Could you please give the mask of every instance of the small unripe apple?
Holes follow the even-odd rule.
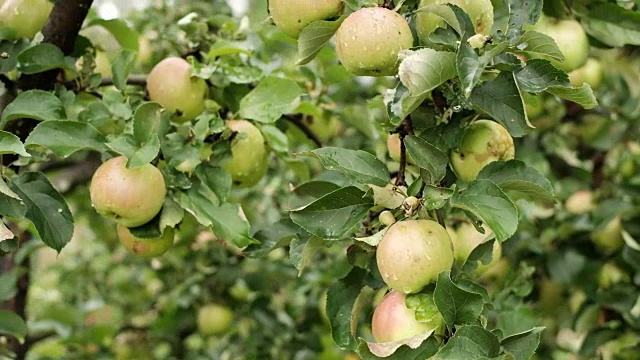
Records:
[[[594,209],[593,192],[589,190],[582,190],[576,192],[569,197],[565,203],[565,209],[571,214],[582,214],[590,212]]]
[[[345,19],[336,33],[336,49],[338,58],[347,71],[360,76],[388,76],[397,74],[398,62],[398,54],[403,50],[409,49],[413,44],[413,36],[409,25],[403,16],[391,10],[380,7],[364,8],[354,12]]]
[[[192,120],[199,115],[204,109],[204,103],[207,96],[208,88],[206,83],[203,79],[191,76],[192,67],[186,60],[176,57],[170,57],[163,60],[156,65],[149,74],[147,78],[147,89],[150,99],[158,103],[169,110],[178,113],[177,122],[186,122]]]
[[[622,229],[621,218],[617,216],[606,224],[603,229],[596,230],[591,233],[591,239],[594,243],[597,249],[606,255],[610,255],[616,252],[622,248],[624,244],[624,240],[622,234]]]
[[[571,84],[576,87],[580,87],[586,82],[592,89],[596,89],[602,84],[604,76],[604,70],[602,64],[597,60],[593,58],[589,58],[585,64],[581,67],[570,72],[569,77]]]
[[[231,157],[224,159],[221,165],[232,177],[234,185],[241,187],[249,187],[258,183],[265,174],[268,167],[268,153],[265,144],[264,137],[258,128],[248,121],[244,120],[229,120],[226,125],[233,131],[238,133],[233,139],[231,145]]]
[[[439,313],[435,314],[432,318],[427,321],[418,321],[415,316],[415,311],[407,308],[405,301],[406,295],[397,291],[392,291],[386,295],[382,301],[374,310],[371,329],[375,342],[382,343],[403,340],[433,330],[440,333],[444,326],[444,320]]]
[[[396,222],[396,220],[392,212],[386,210],[381,213],[380,212],[379,219],[380,223],[386,226],[390,226]]]
[[[478,232],[474,226],[468,222],[462,222],[457,228],[447,227],[447,230],[451,238],[453,245],[455,262],[460,266],[464,265],[474,249],[491,237],[493,237],[492,231],[485,227],[485,234]],[[502,247],[500,241],[494,241],[492,249],[492,260],[487,265],[479,261],[474,273],[477,275],[481,275],[496,264],[500,259],[502,255]]]
[[[197,320],[197,325],[199,332],[203,335],[208,336],[221,335],[230,330],[234,318],[233,313],[228,307],[220,304],[208,304],[198,309]]]
[[[120,242],[129,252],[142,257],[154,257],[162,255],[173,245],[175,232],[173,228],[167,227],[159,237],[151,238],[143,238],[133,235],[127,227],[118,224],[117,228],[117,232]]]
[[[622,282],[626,282],[630,281],[629,274],[619,267],[613,262],[608,262],[603,265],[598,275],[598,285],[602,288],[608,288],[618,283]]]
[[[377,247],[376,256],[377,264],[381,275],[385,283],[392,289],[406,293],[414,293],[419,291],[425,286],[435,281],[440,272],[451,270],[454,258],[452,241],[447,232],[440,224],[431,220],[408,220],[397,222],[390,227]]]
[[[11,40],[21,38],[31,38],[42,29],[50,15],[53,5],[52,1],[46,0],[4,0],[0,2],[0,27],[7,28],[15,31],[15,37]]]
[[[127,158],[121,155],[103,163],[93,175],[90,187],[90,193],[92,204],[98,213],[106,218],[126,227],[134,227],[142,225],[154,218],[159,212],[164,204],[166,193],[165,181],[161,172],[155,166],[148,164],[134,168],[126,168]]]
[[[494,121],[488,120],[477,120],[465,129],[459,148],[451,152],[451,166],[458,179],[467,182],[474,181],[481,170],[487,165],[492,162],[500,160],[509,160],[513,159],[515,155],[514,142],[507,130],[501,125]]]
[[[531,29],[547,35],[554,39],[565,58],[563,61],[551,60],[553,65],[567,72],[580,68],[586,63],[589,55],[590,44],[587,35],[579,22],[570,19],[560,20],[543,16]]]
[[[543,99],[541,95],[534,95],[524,92],[523,93],[523,99],[525,103],[525,108],[528,118],[532,120],[539,118],[543,114],[545,109],[544,107],[544,103]]]
[[[269,0],[269,11],[272,18],[277,27],[288,36],[297,39],[303,29],[315,21],[328,19],[340,14],[344,6],[341,0]]]
[[[456,5],[468,14],[475,28],[477,34],[489,35],[494,22],[493,6],[490,0],[421,0],[419,8],[431,5],[440,4],[451,4]],[[432,13],[424,12],[419,12],[416,16],[416,27],[418,35],[423,45],[428,45],[432,43],[427,38],[439,27],[446,27],[445,21],[440,17]]]

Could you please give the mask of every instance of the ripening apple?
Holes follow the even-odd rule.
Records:
[[[460,181],[469,182],[474,181],[482,169],[487,165],[492,162],[500,160],[510,160],[514,158],[515,154],[514,143],[512,138],[506,129],[501,125],[494,121],[488,120],[478,120],[468,126],[465,130],[459,147],[452,152],[450,157],[452,169]]]
[[[414,310],[407,308],[406,303],[406,295],[401,292],[395,291],[391,291],[374,310],[371,328],[373,337],[376,342],[381,343],[392,342],[407,339],[426,332],[434,330],[437,333],[441,333],[444,328],[444,320],[439,312],[436,311],[431,318],[426,321],[417,321]]]
[[[574,193],[566,200],[565,204],[565,208],[569,214],[582,214],[587,213],[593,210],[595,206],[593,196],[593,192],[589,190],[581,190]]]
[[[459,224],[456,228],[450,227],[446,227],[453,244],[455,262],[460,266],[464,265],[474,249],[489,239],[493,237],[493,232],[485,226],[485,234],[480,233],[470,222],[464,222]],[[481,275],[496,264],[500,259],[502,255],[502,244],[498,241],[493,241],[492,256],[491,260],[487,265],[479,261],[474,273],[477,275]]]
[[[155,166],[148,164],[134,168],[127,168],[127,157],[121,156],[106,161],[99,167],[93,176],[90,187],[90,195],[92,203],[97,212],[106,218],[126,227],[134,227],[142,225],[154,218],[160,211],[165,201],[166,189],[163,175]]]
[[[468,14],[475,28],[477,34],[489,35],[494,21],[493,6],[490,0],[421,0],[419,8],[431,5],[440,4],[451,4],[456,5]],[[424,12],[418,12],[416,16],[416,27],[419,39],[423,45],[429,45],[433,43],[427,38],[439,27],[446,27],[446,22],[440,17],[432,13]]]
[[[231,156],[223,160],[221,166],[231,175],[234,185],[241,187],[250,187],[258,183],[265,174],[268,167],[268,154],[263,136],[259,129],[250,122],[245,120],[229,120],[226,125],[233,131],[238,133],[233,139],[231,145]]]
[[[211,303],[199,308],[197,316],[197,328],[202,335],[208,336],[221,335],[230,330],[234,318],[233,313],[228,307],[220,304]]]
[[[192,120],[199,115],[204,109],[204,103],[207,96],[208,90],[207,84],[203,79],[191,76],[192,66],[185,60],[178,57],[170,57],[161,61],[152,69],[147,78],[147,90],[151,100],[157,102],[169,110],[177,113],[179,117],[175,120],[182,123]]]
[[[377,264],[381,275],[385,283],[392,289],[406,293],[414,293],[419,291],[425,286],[435,281],[440,272],[451,270],[454,260],[452,240],[444,227],[432,220],[407,220],[398,222],[390,226],[377,247],[376,256]]]
[[[342,0],[269,0],[269,12],[275,24],[282,32],[291,37],[297,39],[304,28],[315,21],[328,19],[338,15],[342,12],[344,6]]]
[[[357,76],[388,76],[397,74],[398,64],[398,54],[403,50],[409,49],[413,44],[413,36],[409,25],[403,16],[391,10],[379,7],[361,9],[354,12],[347,17],[336,32],[336,50],[338,58],[347,71]]]
[[[31,38],[43,28],[53,8],[53,3],[48,0],[4,0],[0,2],[0,27],[9,29],[14,31],[14,37],[8,40],[22,38]]]
[[[117,232],[120,242],[129,252],[142,257],[154,257],[162,255],[173,245],[175,232],[173,228],[167,227],[159,237],[149,238],[144,238],[133,235],[127,227],[118,224],[117,228]]]
[[[586,33],[579,22],[570,19],[562,20],[543,16],[536,24],[527,28],[547,35],[554,39],[565,59],[563,61],[551,60],[553,65],[567,72],[580,68],[586,63],[589,55],[590,44]]]
[[[622,225],[620,216],[617,216],[608,222],[603,228],[595,230],[592,232],[590,237],[597,249],[606,255],[610,255],[616,252],[622,248],[624,244],[624,240],[622,234]]]
[[[596,89],[602,84],[604,76],[604,71],[603,66],[600,61],[593,58],[589,58],[585,64],[581,67],[570,72],[569,77],[571,84],[576,87],[580,87],[586,82],[592,89]]]

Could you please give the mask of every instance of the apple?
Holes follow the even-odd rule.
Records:
[[[413,44],[413,36],[409,25],[403,16],[391,10],[380,7],[366,8],[355,11],[347,17],[336,32],[336,49],[338,58],[347,71],[355,75],[364,76],[390,76],[397,74],[398,62],[398,54],[403,50],[409,49]]]
[[[489,35],[494,21],[493,6],[490,0],[421,0],[419,8],[431,5],[440,4],[452,4],[459,7],[468,14],[475,27],[477,34]],[[446,22],[440,17],[435,14],[426,12],[418,12],[416,18],[416,26],[418,37],[423,45],[429,45],[433,43],[427,38],[439,27],[446,27]]]
[[[587,62],[590,46],[588,38],[580,23],[575,20],[568,19],[564,20],[560,20],[543,16],[535,25],[527,28],[547,35],[554,39],[565,58],[564,61],[550,60],[554,66],[568,72],[580,68]]]
[[[182,123],[193,120],[196,117],[204,110],[204,103],[207,96],[208,90],[207,84],[203,79],[191,76],[192,66],[185,60],[178,57],[169,57],[161,61],[152,69],[147,78],[147,89],[150,99],[158,103],[169,110],[178,114],[176,121]]]
[[[608,288],[618,283],[625,282],[629,282],[630,280],[629,274],[619,267],[613,262],[608,262],[603,265],[598,275],[598,285],[602,288]]]
[[[487,165],[492,162],[500,160],[508,160],[513,159],[515,155],[514,142],[507,130],[501,125],[496,122],[489,120],[478,120],[468,126],[465,130],[459,147],[452,152],[450,157],[452,169],[460,181],[467,182],[474,181],[481,170]]]
[[[379,219],[380,223],[386,226],[390,226],[396,222],[396,220],[392,212],[386,210],[381,213],[380,212]]]
[[[297,39],[303,29],[315,21],[328,19],[338,15],[342,12],[344,6],[342,0],[269,0],[269,12],[275,24],[282,32],[291,37]]]
[[[451,270],[454,260],[453,245],[450,237],[444,227],[432,220],[407,220],[398,222],[389,227],[378,246],[376,252],[377,265],[384,281],[390,288],[406,293],[414,293],[419,291],[425,286],[435,281],[440,272]]]
[[[309,128],[318,138],[324,142],[328,141],[334,137],[342,130],[342,126],[340,122],[336,117],[324,114],[316,117],[304,117],[303,121],[306,123]]]
[[[444,328],[444,320],[440,313],[436,312],[433,317],[426,321],[418,321],[415,316],[415,311],[406,307],[406,295],[397,291],[391,291],[374,310],[371,329],[375,341],[379,343],[393,342],[407,339],[426,332],[434,330],[437,333],[441,333]]]
[[[456,228],[451,227],[447,227],[447,231],[451,238],[453,246],[455,262],[460,266],[464,265],[474,249],[489,239],[493,237],[492,231],[485,227],[485,234],[478,232],[474,226],[468,222],[464,222],[459,224]],[[479,261],[474,273],[477,275],[481,275],[498,263],[502,255],[502,244],[498,241],[494,241],[492,249],[492,259],[487,265]]]
[[[230,330],[234,319],[233,312],[227,306],[219,304],[212,303],[203,306],[198,310],[197,317],[197,327],[199,332],[203,335],[207,336],[222,335]]]
[[[268,154],[263,136],[258,128],[248,121],[244,120],[229,120],[226,125],[233,131],[238,133],[233,139],[231,145],[231,157],[224,159],[221,164],[222,168],[226,170],[232,177],[234,185],[241,187],[248,187],[253,186],[259,182],[265,174],[268,167]]]
[[[527,117],[531,120],[537,119],[543,114],[545,109],[543,100],[542,95],[533,95],[523,91],[522,95],[525,103],[525,108],[527,115]]]
[[[622,248],[624,244],[624,240],[622,236],[622,225],[620,216],[617,216],[608,222],[603,228],[594,230],[591,234],[590,238],[595,245],[597,249],[606,255],[610,255],[616,252]]]
[[[587,213],[594,209],[593,192],[589,190],[582,190],[574,193],[566,200],[565,204],[565,208],[568,213],[577,215]]]
[[[143,238],[134,236],[127,227],[118,224],[117,229],[117,233],[121,244],[130,252],[142,257],[155,257],[163,254],[173,245],[174,239],[174,229],[169,227],[164,230],[161,236],[153,238]]]
[[[387,139],[387,149],[390,157],[395,161],[400,162],[401,158],[401,142],[399,134],[395,133],[388,136]],[[407,163],[415,164],[413,158],[406,151],[406,157]]]
[[[154,165],[146,164],[140,167],[132,168],[127,167],[127,157],[121,156],[106,161],[99,167],[93,176],[90,187],[90,195],[92,203],[97,212],[106,218],[126,227],[135,227],[145,224],[156,216],[163,206],[166,194],[165,182],[162,173]]]
[[[16,35],[11,40],[22,38],[33,38],[43,27],[48,19],[53,7],[53,3],[48,0],[5,0],[0,2],[0,28],[6,28],[14,31],[13,35]]]
[[[569,77],[571,84],[576,87],[580,87],[586,82],[592,89],[596,89],[602,84],[604,76],[604,72],[603,65],[597,60],[593,58],[589,58],[583,66],[570,72]]]

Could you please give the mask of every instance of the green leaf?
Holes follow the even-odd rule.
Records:
[[[536,350],[540,343],[541,333],[544,329],[543,327],[537,327],[528,331],[509,336],[501,341],[501,345],[506,353],[512,355],[514,360],[528,360],[534,355]]]
[[[531,93],[538,93],[543,91],[552,86],[557,86],[566,87],[571,86],[569,80],[568,75],[563,71],[556,68],[548,60],[532,59],[527,62],[525,67],[515,73],[516,79],[521,90]]]
[[[158,138],[162,120],[163,107],[155,102],[147,102],[139,106],[134,113],[133,128],[133,135],[137,143],[141,145],[148,141],[153,137]]]
[[[223,203],[227,202],[227,198],[231,190],[232,184],[232,178],[228,173],[221,168],[213,166],[207,163],[202,163],[195,169],[195,174],[200,181],[205,186],[215,194],[218,200],[218,203]]]
[[[0,131],[0,155],[7,154],[16,154],[27,157],[32,156],[27,152],[19,138],[15,135],[4,131]]]
[[[427,185],[424,190],[422,200],[422,205],[425,209],[430,210],[440,209],[445,206],[451,197],[454,193],[454,190],[447,188],[443,188],[430,185]]]
[[[217,237],[238,247],[242,248],[257,242],[249,234],[249,223],[240,217],[239,212],[239,205],[235,204],[225,204],[218,206],[211,201],[211,197],[214,196],[204,185],[196,184],[190,190],[177,193],[174,199],[183,209],[195,216],[199,223],[205,226],[211,226],[214,232]]]
[[[301,155],[316,157],[326,169],[339,171],[347,176],[354,181],[361,184],[373,184],[379,186],[385,186],[389,181],[389,174],[385,164],[370,153],[360,150],[353,150],[335,147],[325,147],[308,152],[302,153]]]
[[[571,101],[576,103],[587,109],[595,108],[598,104],[598,102],[590,86],[586,83],[578,88],[573,87],[555,86],[551,86],[545,90],[549,93]]]
[[[164,229],[167,227],[175,227],[183,220],[184,216],[184,210],[170,197],[166,197],[163,205],[162,210],[160,217],[160,222],[159,229]]]
[[[21,219],[25,216],[27,209],[24,203],[17,194],[10,189],[7,185],[2,177],[0,177],[0,215],[9,217],[17,219]]]
[[[290,111],[299,97],[304,94],[303,90],[296,82],[292,80],[274,77],[266,77],[259,85],[243,98],[240,102],[239,116],[246,119],[250,119],[266,123],[272,123],[278,120],[284,114]]]
[[[290,214],[292,220],[297,224],[312,234],[327,240],[339,240],[344,236],[362,220],[367,214],[370,208],[374,205],[372,199],[365,196],[364,192],[355,187],[345,187],[330,193],[302,208],[292,210]]]
[[[4,127],[7,122],[16,119],[27,118],[44,121],[47,120],[57,120],[66,119],[63,103],[52,93],[40,90],[30,90],[19,94],[3,111],[0,121],[0,128]]]
[[[13,298],[17,292],[16,283],[18,279],[18,269],[14,268],[13,270],[0,274],[0,301],[4,302],[5,301]],[[3,222],[0,221],[0,228],[6,228]],[[0,236],[0,241],[4,240]]]
[[[514,74],[509,72],[501,72],[495,79],[482,83],[474,89],[471,98],[474,105],[491,116],[505,127],[513,137],[519,137],[524,136],[531,126],[528,121],[525,115],[524,103],[514,77]]]
[[[158,155],[160,148],[160,143],[157,136],[153,136],[149,137],[148,141],[142,144],[137,143],[131,134],[122,134],[106,144],[107,147],[116,152],[127,157],[128,161],[127,166],[135,168],[150,163]]]
[[[45,121],[38,124],[26,139],[25,144],[27,147],[34,146],[42,146],[50,150],[60,157],[65,158],[78,151],[85,150],[94,150],[102,153],[108,149],[105,145],[106,139],[96,128],[87,123],[71,121]]]
[[[351,329],[355,305],[364,283],[366,271],[358,267],[354,267],[346,277],[335,282],[328,288],[327,295],[326,313],[330,323],[333,340],[338,347],[344,350],[350,350],[354,348],[356,344],[354,336]]]
[[[551,203],[555,201],[554,189],[550,181],[532,167],[527,166],[524,162],[517,160],[511,160],[506,162],[498,161],[492,163],[483,168],[476,179],[486,179],[491,181],[507,193],[513,192],[527,197],[533,200],[539,200]]]
[[[94,19],[85,27],[97,26],[101,26],[110,32],[116,40],[123,48],[137,53],[139,48],[139,34],[129,26],[127,24],[124,20],[116,19],[109,20],[99,19]]]
[[[27,333],[27,329],[25,324],[22,318],[15,313],[3,310],[0,310],[0,334],[7,335],[11,336],[17,339],[22,343]]]
[[[264,125],[259,128],[264,136],[266,142],[272,150],[279,154],[288,155],[289,151],[289,141],[286,134],[279,129],[275,126],[269,125]]]
[[[112,69],[113,83],[120,91],[124,92],[126,88],[127,84],[127,80],[129,73],[135,62],[136,56],[136,52],[129,50],[125,49],[114,59],[112,65]]]
[[[389,92],[393,95],[385,99],[385,103],[390,120],[393,125],[398,126],[404,119],[421,105],[423,101],[429,97],[430,93],[428,92],[418,95],[412,95],[404,85],[400,83],[395,89]]]
[[[494,359],[500,353],[500,345],[499,340],[494,334],[479,326],[464,326],[457,329],[455,334],[447,343],[433,358],[435,360],[485,360]]]
[[[478,319],[482,312],[484,307],[483,296],[474,292],[470,292],[458,286],[451,280],[449,272],[441,272],[438,276],[434,293],[434,301],[448,328],[451,329],[455,325],[472,324],[477,323]]]
[[[0,73],[8,73],[15,69],[18,61],[18,56],[22,51],[30,46],[30,42],[26,39],[22,39],[15,42],[9,41],[0,41],[0,54],[4,54],[0,58]],[[0,25],[0,38],[2,38],[2,28]]]
[[[296,208],[305,206],[322,197],[341,188],[340,186],[332,182],[324,181],[309,181],[295,187],[292,192],[295,196],[290,201],[287,205],[290,208]]]
[[[425,48],[416,51],[408,52],[406,57],[402,61],[399,67],[399,77],[401,82],[409,91],[412,96],[420,96],[428,93],[448,80],[453,79],[456,75],[456,54],[451,52],[437,51],[429,48]]]
[[[514,234],[518,225],[518,211],[516,207],[506,194],[494,183],[489,180],[479,179],[470,184],[468,188],[461,191],[456,192],[451,199],[451,205],[458,208],[469,211],[477,216],[485,222],[493,231],[500,242],[504,241]]]
[[[322,20],[316,21],[307,26],[302,30],[298,39],[298,53],[300,58],[297,63],[297,65],[304,65],[313,60],[323,47],[327,44],[347,16],[343,16],[335,21],[326,21]]]
[[[516,53],[525,55],[525,56],[534,58],[539,57],[554,59],[560,61],[564,60],[564,56],[553,38],[545,34],[534,31],[526,31],[520,38],[514,46],[512,51]]]
[[[74,229],[74,224],[72,215],[65,200],[52,185],[43,173],[37,172],[26,172],[17,177],[12,184],[11,188],[24,202],[27,208],[26,217],[32,221],[40,237],[46,245],[59,252],[71,240]]]
[[[404,138],[404,143],[409,154],[417,166],[424,170],[426,176],[422,179],[429,184],[435,184],[440,182],[446,175],[446,168],[449,161],[448,156],[439,149],[420,137],[411,135]]]
[[[599,3],[592,7],[587,16],[580,18],[586,20],[584,25],[587,33],[607,45],[614,47],[621,47],[625,45],[640,45],[640,15],[637,11],[629,10],[612,3]]]
[[[316,236],[304,237],[306,238],[298,237],[293,238],[290,244],[290,248],[289,255],[291,263],[295,266],[298,271],[298,276],[302,275],[303,270],[312,262],[314,254],[320,249],[324,247],[324,241]]]
[[[522,28],[526,25],[533,25],[538,21],[542,13],[543,5],[543,0],[530,0],[524,2],[520,0],[508,0],[509,16],[509,26],[507,32],[507,37],[512,44],[518,41],[522,32]]]
[[[258,231],[253,237],[261,243],[250,245],[245,251],[245,253],[252,257],[261,257],[266,255],[273,250],[281,247],[288,246],[294,239],[298,238],[300,233],[304,233],[303,236],[307,237],[311,236],[289,219],[285,218]]]
[[[57,46],[47,43],[42,43],[23,50],[18,56],[18,70],[25,74],[32,74],[44,72],[49,70],[68,67],[65,61],[64,53]]]

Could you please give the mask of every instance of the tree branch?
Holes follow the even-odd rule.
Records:
[[[302,120],[302,115],[285,115],[284,118],[288,120],[295,125],[310,139],[319,147],[323,147],[322,141],[320,139]]]
[[[405,177],[406,173],[407,159],[406,147],[404,141],[405,137],[413,133],[413,127],[411,117],[407,116],[403,121],[399,127],[398,131],[400,139],[400,167],[398,173],[396,184],[398,186],[407,186]]]

